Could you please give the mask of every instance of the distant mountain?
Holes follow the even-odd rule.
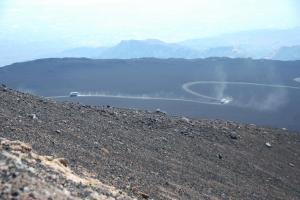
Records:
[[[67,50],[58,54],[53,57],[82,57],[91,58],[114,59],[119,59],[142,58],[148,57],[161,58],[184,58],[188,59],[195,58],[220,57],[238,58],[251,57],[246,48],[241,47],[225,46],[215,47],[203,50],[192,49],[192,48],[177,44],[166,43],[158,40],[125,40],[127,41],[122,41],[118,44],[116,46],[104,48],[98,48],[86,47],[78,48]]]
[[[116,46],[104,48],[91,48],[87,47],[72,49],[63,52],[57,57],[76,57],[99,58],[119,58],[123,59],[132,58],[153,57],[160,58],[196,58],[200,56],[199,52],[188,47],[185,47],[181,45],[175,44],[171,44],[163,42],[159,40],[150,39],[148,40],[126,40],[122,41],[118,44]]]
[[[120,58],[124,59],[129,58],[154,57],[159,58],[195,58],[200,56],[198,51],[190,49],[190,48],[182,46],[178,44],[171,44],[167,43],[157,40],[149,39],[151,40],[132,40],[122,41],[114,47],[106,49],[103,53],[99,55],[99,58]]]
[[[300,45],[296,45],[298,46],[284,47],[280,48],[275,54],[273,57],[273,59],[282,60],[300,60]]]
[[[148,57],[165,58],[196,58],[219,57],[242,58],[249,57],[257,59],[263,58],[272,59],[274,58],[274,52],[278,52],[281,47],[288,46],[300,45],[300,27],[286,30],[269,30],[247,31],[229,34],[220,35],[215,37],[189,40],[177,43],[168,43],[158,40],[153,39],[145,40],[128,40],[122,41],[115,46],[106,48],[87,48],[89,47],[73,49],[66,51],[58,57],[76,57],[99,58],[119,58],[123,59]],[[290,57],[284,57],[285,61]],[[280,56],[275,59],[281,59]],[[295,59],[292,56],[291,59]]]

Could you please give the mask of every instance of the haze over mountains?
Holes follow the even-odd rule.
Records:
[[[99,58],[118,58],[123,59],[149,57],[164,58],[184,58],[188,59],[195,58],[220,57],[241,58],[247,58],[249,57],[257,59],[263,58],[267,59],[286,60],[300,60],[300,27],[296,28],[283,30],[275,30],[271,29],[267,30],[247,31],[221,35],[213,37],[187,40],[176,43],[169,43],[155,39],[141,40],[125,40],[114,46],[110,47],[100,47],[80,46],[76,47],[62,42],[46,42],[25,43],[19,44],[13,41],[1,41],[0,54],[0,66],[22,61],[51,57],[76,57]]]
[[[104,48],[84,48],[67,50],[63,52],[63,56],[82,56],[102,58],[128,58],[149,57],[168,58],[172,57],[179,58],[189,58],[222,57],[233,57],[271,58],[276,59],[281,58],[281,54],[285,54],[284,60],[300,59],[300,51],[296,49],[293,53],[285,47],[300,45],[300,28],[294,28],[296,29],[284,30],[270,30],[248,31],[222,35],[214,37],[208,38],[188,40],[177,43],[167,43],[157,40],[132,40],[122,41],[114,47]],[[277,58],[277,51],[280,51],[280,54]]]
[[[126,59],[131,58],[152,57],[161,58],[197,58],[218,57],[243,58],[243,57],[275,59],[290,60],[296,60],[300,59],[300,53],[299,48],[296,48],[295,45],[300,45],[300,28],[294,28],[296,29],[284,30],[268,30],[248,31],[222,35],[214,37],[208,38],[187,40],[182,42],[174,43],[168,43],[158,40],[153,39],[149,40],[132,40],[122,41],[115,46],[106,48],[79,48],[67,50],[61,53],[58,57],[78,57],[101,58],[122,58]],[[293,47],[292,50],[289,48]]]

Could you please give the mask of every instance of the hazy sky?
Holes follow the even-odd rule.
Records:
[[[138,39],[155,38],[167,41],[177,41],[243,30],[274,28],[287,28],[300,26],[300,0],[294,0],[62,0],[61,0],[0,0],[0,40],[31,41],[62,41],[72,44],[76,46],[87,45],[97,46],[113,44],[123,39]]]

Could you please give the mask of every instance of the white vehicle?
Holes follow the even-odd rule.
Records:
[[[70,92],[70,97],[77,97],[79,94],[79,92]]]
[[[232,100],[232,98],[228,97],[224,97],[226,98],[222,98],[220,101],[221,104],[227,104],[231,102]]]

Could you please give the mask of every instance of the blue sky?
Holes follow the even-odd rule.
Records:
[[[0,0],[0,41],[6,40],[38,42],[41,41],[62,41],[73,46],[102,46],[111,45],[125,39],[141,39],[154,38],[171,42],[216,35],[224,33],[246,30],[266,29],[271,28],[282,29],[300,26],[300,0],[186,0],[182,1],[170,0],[61,0]]]

